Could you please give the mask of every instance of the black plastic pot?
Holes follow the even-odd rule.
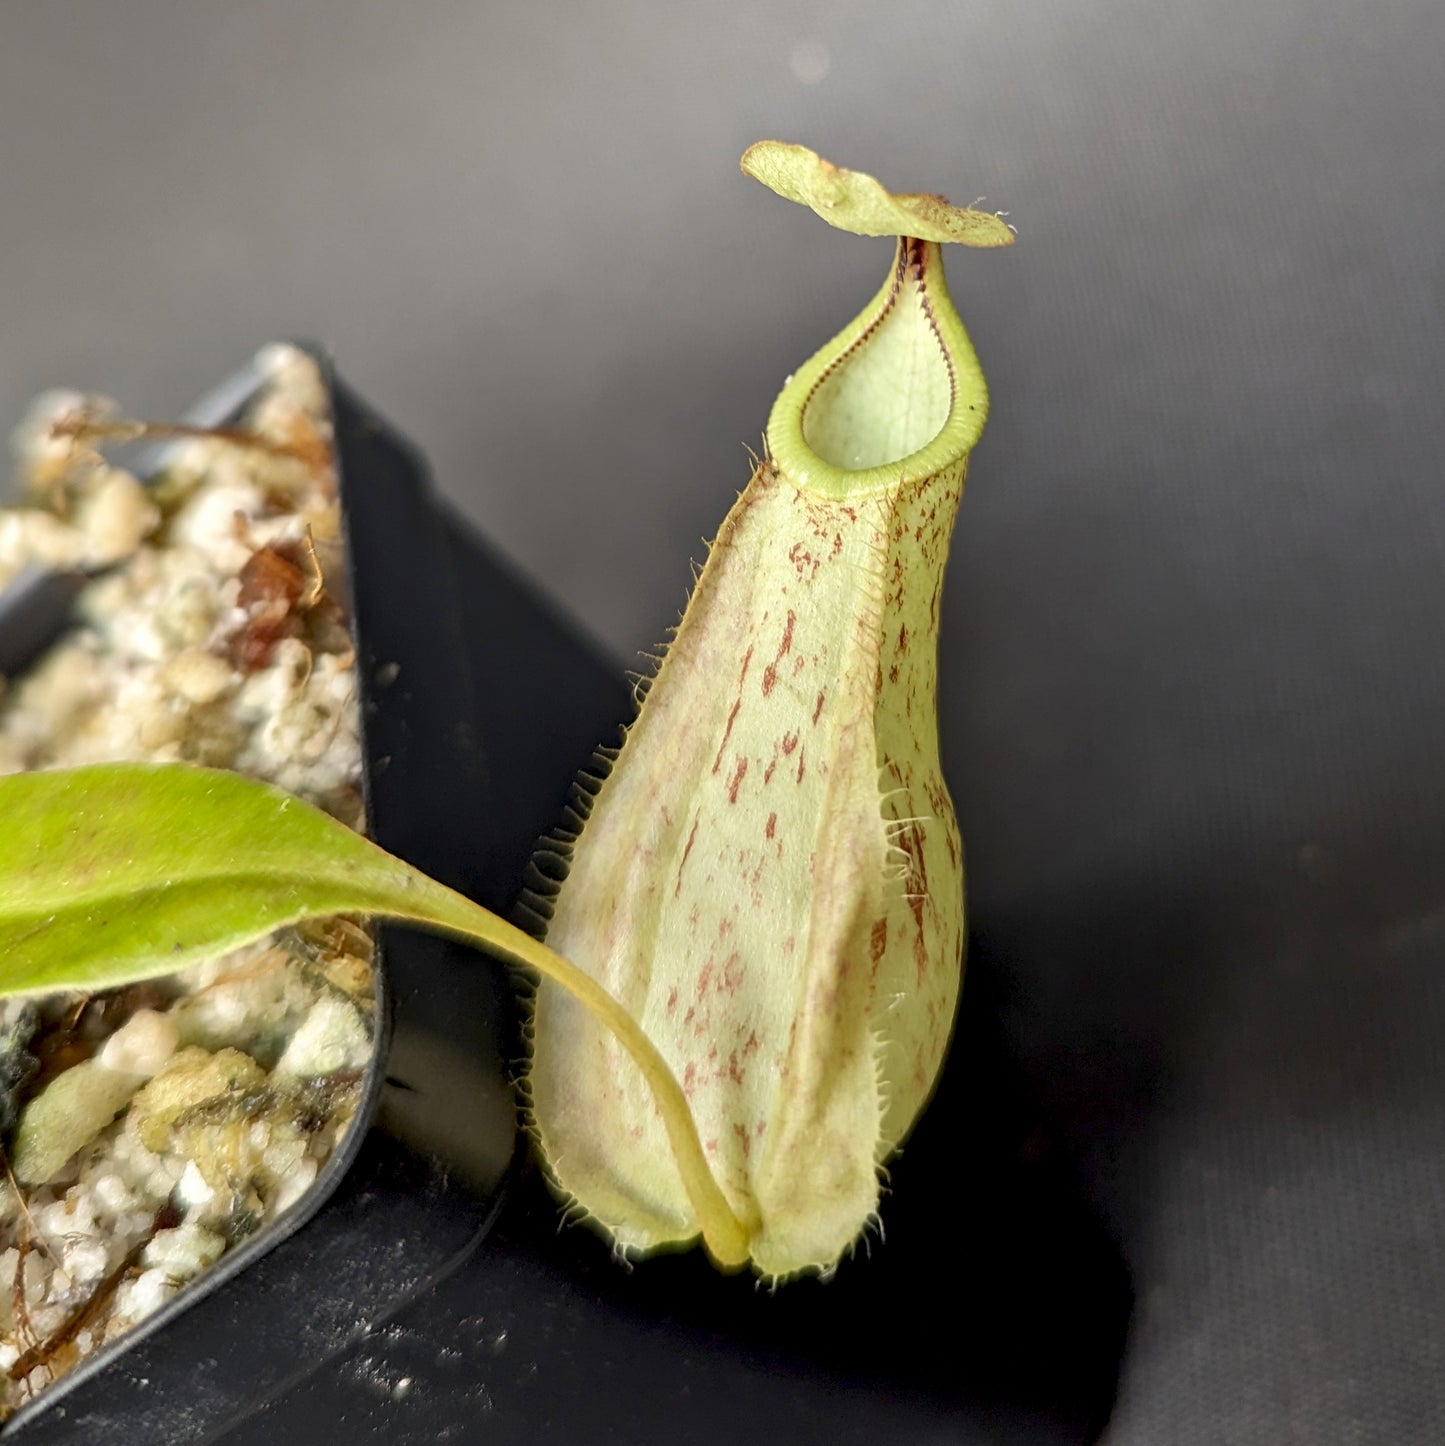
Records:
[[[381,951],[391,1030],[371,1131],[317,1183],[305,1226],[234,1259],[123,1347],[99,1357],[9,1423],[16,1442],[180,1443],[223,1440],[236,1446],[323,1442],[668,1443],[1084,1442],[1098,1435],[1112,1402],[1131,1294],[1116,1248],[1088,1209],[1006,1050],[996,1022],[1007,1001],[1009,967],[975,939],[952,1057],[936,1097],[892,1171],[883,1227],[829,1282],[802,1280],[771,1294],[745,1276],[721,1277],[697,1251],[626,1267],[586,1228],[566,1226],[536,1167],[517,1157],[507,1063],[516,1047],[514,1005],[500,970],[433,937],[388,928]],[[382,844],[499,911],[513,904],[534,839],[558,821],[573,774],[631,713],[626,682],[431,496],[419,457],[339,383],[335,411],[362,659],[371,819]]]
[[[2,1433],[23,1442],[180,1443],[210,1437],[317,1369],[450,1269],[474,1246],[496,1213],[517,1146],[510,1073],[517,1046],[511,987],[503,972],[462,947],[413,931],[385,928],[380,941],[378,987],[383,1033],[352,1129],[302,1201],[281,1220],[235,1250],[122,1339],[98,1352],[16,1414]],[[556,820],[572,776],[625,702],[625,694],[551,616],[499,569],[468,583],[474,603],[482,580],[489,637],[477,640],[461,605],[458,571],[479,566],[429,488],[422,459],[343,385],[332,383],[333,413],[351,565],[370,829],[381,845],[496,908],[511,901],[533,841]],[[15,673],[59,633],[83,577],[34,576],[0,600],[0,662]],[[233,421],[264,382],[246,368],[187,413],[200,426]],[[538,730],[521,721],[551,714],[556,726]]]

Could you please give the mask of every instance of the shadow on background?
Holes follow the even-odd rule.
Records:
[[[710,1422],[698,1439],[721,1435],[719,1413],[737,1412],[743,1430],[753,1411],[723,1388],[758,1371],[790,1383],[813,1427],[837,1440],[870,1439],[875,1405],[893,1440],[936,1439],[947,1421],[946,1439],[972,1440],[971,1426],[988,1427],[987,1440],[1090,1441],[1101,1431],[1113,1402],[1132,1298],[1120,1252],[1080,1193],[1072,1163],[1059,1146],[999,1032],[997,998],[1006,966],[975,939],[955,1040],[935,1098],[890,1172],[890,1187],[882,1206],[882,1238],[867,1239],[830,1281],[800,1280],[769,1294],[746,1277],[720,1278],[697,1253],[647,1261],[624,1273],[586,1229],[557,1230],[555,1205],[533,1174],[504,1215],[496,1248],[518,1253],[553,1277],[552,1287],[643,1338],[662,1334],[680,1380],[694,1374],[694,1419]],[[701,1364],[693,1354],[722,1347],[737,1360],[723,1371]]]
[[[263,1440],[269,1423],[321,1429],[343,1418],[354,1441],[626,1442],[894,1442],[1083,1443],[1097,1439],[1114,1401],[1133,1294],[1119,1250],[1079,1188],[1073,1163],[1056,1143],[1000,1033],[998,999],[1007,967],[976,943],[955,1042],[937,1094],[892,1172],[882,1211],[885,1239],[873,1238],[827,1282],[807,1278],[770,1292],[745,1275],[722,1277],[696,1251],[626,1266],[586,1227],[566,1226],[536,1166],[525,1168],[493,1233],[459,1271],[359,1344],[345,1361],[272,1402],[236,1440]]]

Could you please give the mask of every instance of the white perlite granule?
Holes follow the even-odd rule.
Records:
[[[346,919],[293,928],[165,980],[98,995],[0,1001],[0,1123],[10,1173],[0,1177],[0,1419],[94,1350],[155,1310],[188,1282],[301,1198],[349,1125],[375,1039],[371,934]],[[281,346],[258,359],[270,382],[244,425],[258,439],[196,438],[175,444],[163,474],[149,487],[99,457],[94,439],[116,409],[100,399],[53,392],[37,402],[14,438],[25,506],[0,512],[0,591],[29,566],[106,569],[84,592],[76,625],[22,678],[0,683],[0,773],[104,761],[190,761],[236,770],[283,786],[357,827],[362,823],[360,742],[339,513],[322,379],[305,354]]]

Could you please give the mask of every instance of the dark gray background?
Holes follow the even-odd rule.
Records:
[[[945,752],[970,853],[972,922],[1000,964],[1007,1035],[1133,1272],[1136,1303],[1110,1442],[1435,1442],[1445,1437],[1445,638],[1441,396],[1445,378],[1445,10],[1434,0],[1094,0],[1090,3],[611,5],[12,3],[0,5],[0,418],[16,419],[33,391],[61,383],[104,389],[141,415],[171,415],[262,341],[291,334],[322,339],[355,384],[421,444],[465,513],[623,660],[658,641],[683,599],[688,565],[733,498],[782,377],[863,304],[888,263],[888,244],[840,236],[737,174],[737,155],[762,135],[801,140],[890,182],[1008,209],[1022,239],[1010,253],[957,253],[950,278],[993,387],[994,419],[976,455],[951,572],[942,652]]]

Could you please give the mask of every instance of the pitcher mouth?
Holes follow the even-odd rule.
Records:
[[[947,291],[938,244],[900,236],[894,263],[882,288],[856,320],[809,360],[787,383],[773,409],[767,431],[769,450],[783,474],[798,486],[836,497],[856,497],[926,479],[963,460],[981,433],[987,413],[987,393],[974,351]]]

